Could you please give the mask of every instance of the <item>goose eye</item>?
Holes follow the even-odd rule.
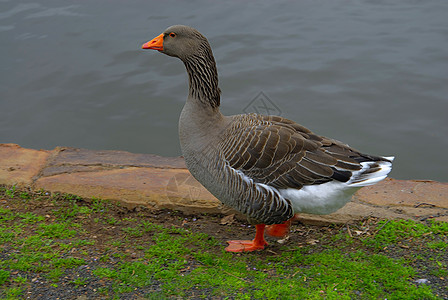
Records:
[[[176,35],[174,32],[172,32],[168,35],[173,38],[177,36]]]

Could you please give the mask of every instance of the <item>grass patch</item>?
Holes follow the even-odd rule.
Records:
[[[0,269],[0,285],[4,284],[10,277],[10,272],[5,270]]]
[[[448,232],[448,223],[430,221],[429,224],[417,223],[411,220],[399,220],[397,221],[383,220],[378,223],[377,233],[371,238],[365,240],[365,243],[376,248],[381,248],[407,239],[420,238],[429,235],[434,235],[441,234],[446,236]],[[437,244],[443,243],[443,241],[436,241]],[[435,243],[432,240],[431,243]]]
[[[128,210],[99,199],[86,200],[76,196],[21,190],[14,187],[0,187],[0,198],[4,202],[0,207],[0,298],[24,298],[51,293],[62,299],[73,297],[73,291],[88,298],[134,298],[143,297],[151,299],[184,298],[251,299],[440,299],[448,298],[447,281],[447,257],[448,227],[447,223],[380,220],[371,219],[349,226],[333,226],[323,227],[295,225],[288,241],[282,245],[270,239],[270,246],[263,252],[236,254],[226,253],[223,249],[227,238],[253,234],[253,229],[238,223],[228,226],[219,226],[220,216],[187,216],[171,211]],[[426,279],[429,284],[416,284],[416,279]]]

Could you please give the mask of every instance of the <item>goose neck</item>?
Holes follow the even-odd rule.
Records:
[[[189,77],[189,98],[199,101],[204,105],[209,106],[213,109],[218,110],[220,103],[220,90],[218,86],[218,76],[215,62],[210,49],[209,53],[205,52],[200,55],[193,56],[184,61],[185,66]]]

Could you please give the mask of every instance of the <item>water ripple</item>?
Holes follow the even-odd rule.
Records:
[[[77,9],[81,6],[77,5],[69,5],[71,6],[62,7],[48,8],[44,10],[28,15],[27,18],[41,18],[57,16],[64,16],[79,17],[83,17],[88,15],[84,14],[72,11],[72,10]]]

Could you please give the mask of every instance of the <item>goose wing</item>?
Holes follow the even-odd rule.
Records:
[[[299,189],[306,185],[320,184],[334,180],[345,182],[349,181],[353,173],[361,169],[363,161],[382,160],[382,158],[364,155],[340,142],[313,134],[310,130],[290,120],[275,116],[264,116],[253,114],[234,116],[230,126],[226,128],[225,138],[221,148],[225,158],[231,167],[242,172],[255,182],[269,185],[279,189],[286,188],[292,188]]]

